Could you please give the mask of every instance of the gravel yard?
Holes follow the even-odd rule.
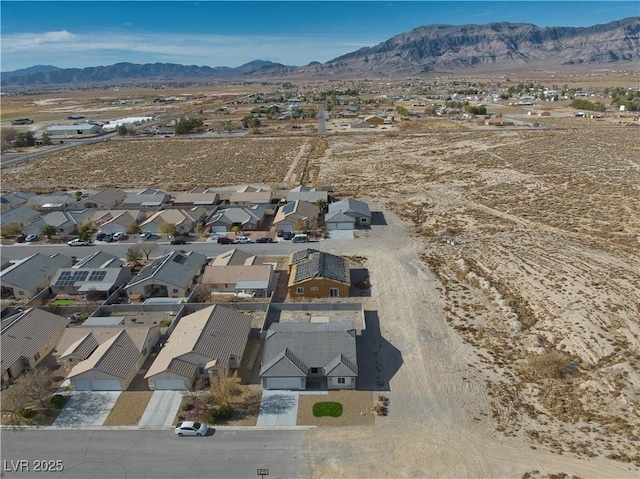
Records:
[[[105,426],[137,426],[154,391],[123,391],[119,397],[104,423]]]

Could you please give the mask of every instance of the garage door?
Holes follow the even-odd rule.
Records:
[[[89,380],[74,380],[73,383],[74,386],[76,391],[90,391],[91,389],[91,384]]]
[[[289,224],[280,224],[282,225],[277,225],[276,228],[281,231],[293,232],[293,225]]]
[[[227,232],[227,228],[224,226],[212,226],[211,228],[211,232],[213,233],[220,232]]]
[[[93,391],[119,391],[123,389],[119,380],[91,380]]]
[[[268,389],[277,389],[296,390],[300,390],[300,378],[268,378]]]
[[[353,228],[353,224],[348,222],[342,223],[343,222],[339,222],[335,223],[327,223],[327,229],[330,230],[352,230]]]
[[[179,379],[156,379],[154,382],[155,390],[184,390],[186,389],[184,381]]]

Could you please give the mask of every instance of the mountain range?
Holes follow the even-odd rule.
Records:
[[[360,49],[324,63],[312,62],[305,66],[288,66],[268,61],[256,60],[236,68],[225,67],[191,66],[164,63],[144,64],[120,63],[108,66],[62,69],[51,66],[37,66],[0,74],[2,87],[62,86],[68,84],[104,84],[223,80],[231,79],[351,77],[367,77],[423,74],[428,73],[460,73],[464,71],[488,71],[495,72],[538,69],[558,71],[573,70],[586,67],[592,69],[604,68],[638,71],[640,63],[640,17],[631,17],[621,20],[589,27],[543,27],[522,23],[492,23],[484,25],[432,25],[419,27],[397,35],[377,45]]]

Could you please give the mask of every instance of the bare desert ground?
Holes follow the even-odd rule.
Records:
[[[383,211],[387,225],[376,225],[347,246],[346,254],[363,256],[371,276],[373,296],[364,299],[366,310],[377,312],[390,361],[380,363],[388,378],[389,416],[376,418],[374,426],[323,428],[308,433],[304,448],[311,477],[526,477],[538,479],[557,477],[603,478],[638,477],[640,426],[640,152],[637,140],[638,128],[585,122],[560,130],[455,130],[447,119],[440,130],[433,122],[415,132],[342,135],[202,140],[120,141],[77,149],[3,169],[2,189],[31,188],[161,187],[171,189],[249,182],[279,183],[294,186],[301,177],[310,185],[334,184],[335,195],[368,198],[373,209]]]

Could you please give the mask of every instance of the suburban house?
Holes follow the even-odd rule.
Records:
[[[317,389],[324,390],[355,389],[358,372],[356,348],[356,331],[349,322],[293,323],[274,323],[267,330],[261,367],[259,375],[264,389],[279,389],[296,390]]]
[[[127,233],[130,227],[134,224],[138,224],[146,219],[146,213],[140,210],[105,210],[95,212],[90,219],[90,223],[104,233],[108,234],[123,233]]]
[[[245,207],[239,206],[218,209],[212,213],[206,221],[206,226],[209,227],[211,232],[228,232],[235,228],[241,231],[248,231],[261,229],[263,227],[267,208],[263,205],[254,205]]]
[[[172,200],[174,207],[191,207],[198,206],[211,207],[215,205],[219,202],[219,195],[214,192],[206,192],[188,192],[175,194]]]
[[[232,249],[216,257],[205,268],[201,282],[202,285],[210,286],[214,291],[234,294],[238,296],[257,297],[267,297],[275,286],[273,264],[264,264],[262,258],[237,249]]]
[[[265,190],[267,191],[245,191],[235,192],[229,195],[228,202],[230,205],[234,205],[247,206],[255,204],[262,204],[267,205],[271,203],[272,195],[271,191]]]
[[[213,305],[181,318],[168,340],[145,375],[151,390],[187,390],[198,377],[204,376],[211,381],[217,376],[223,378],[229,375],[230,370],[239,368],[248,339],[251,326],[251,318],[228,308],[218,305]]]
[[[36,367],[54,348],[70,320],[64,317],[36,308],[30,308],[12,315],[2,320],[0,336],[2,347],[0,354],[0,359],[2,371],[2,381],[16,378],[22,371]]]
[[[296,200],[279,207],[274,218],[273,223],[277,230],[293,232],[297,223],[302,223],[306,228],[310,228],[317,219],[319,214],[319,208],[315,204],[300,200]]]
[[[74,209],[100,209],[104,210],[114,208],[124,201],[127,194],[122,190],[113,188],[111,189],[106,189],[98,192],[86,198],[82,199],[74,205]]]
[[[35,196],[33,193],[17,192],[11,192],[0,195],[0,210],[3,214],[8,211],[16,208],[26,204],[26,203],[30,197]]]
[[[153,348],[160,341],[160,329],[159,325],[149,326],[92,327],[80,326],[67,329],[60,339],[54,353],[58,363],[70,372],[67,377],[76,391],[119,391],[126,390],[140,369]]]
[[[159,226],[166,223],[174,225],[179,233],[187,233],[192,231],[197,223],[203,220],[206,214],[206,210],[202,207],[198,206],[190,209],[169,209],[158,211],[145,220],[140,226],[142,231],[147,231],[156,234],[160,233]]]
[[[53,294],[80,295],[94,294],[93,300],[99,298],[106,299],[121,286],[127,283],[132,277],[131,271],[129,267],[112,267],[102,268],[78,267],[75,264],[73,268],[60,268],[51,281],[50,288]]]
[[[348,297],[350,286],[349,262],[342,257],[312,249],[306,249],[292,253],[289,258],[289,272],[288,293],[292,298],[299,297]]]
[[[49,211],[65,209],[76,203],[76,199],[74,195],[71,195],[65,192],[54,192],[49,194],[33,196],[28,199],[26,205],[40,211]]]
[[[342,229],[347,230],[352,230],[359,226],[369,226],[371,223],[371,213],[367,203],[353,199],[347,198],[328,205],[328,212],[325,216],[324,220],[328,230],[337,230]]]
[[[26,225],[22,228],[23,233],[28,234],[39,234],[41,229],[46,226],[50,226],[54,227],[57,234],[66,235],[74,233],[77,229],[78,223],[76,219],[70,212],[64,211],[52,211],[39,218],[35,221]]]
[[[283,191],[278,191],[278,195],[281,195],[285,198],[286,202],[295,202],[296,200],[300,200],[315,204],[319,201],[322,201],[328,204],[328,191],[324,190],[320,190],[302,185],[300,185],[290,190],[282,192]]]
[[[136,193],[127,194],[125,198],[120,206],[127,209],[132,208],[134,209],[139,208],[147,208],[160,207],[169,203],[171,199],[169,195],[165,192],[149,188]]]
[[[492,126],[511,126],[514,124],[511,120],[504,118],[497,117],[493,117],[486,120],[484,121],[485,125]]]
[[[97,251],[87,256],[79,259],[74,263],[73,268],[120,268],[124,263],[120,258],[102,251]]]
[[[207,258],[203,255],[193,252],[173,251],[155,259],[151,264],[147,266],[124,287],[129,297],[136,295],[148,297],[185,297],[189,295],[195,283],[202,272],[204,266],[207,262]]]
[[[349,124],[349,128],[354,128],[358,129],[365,128],[370,128],[374,127],[374,126],[362,119],[353,122]]]
[[[102,129],[99,125],[95,125],[87,123],[79,123],[81,124],[65,125],[51,125],[45,130],[46,134],[53,138],[67,138],[83,136],[94,136],[102,133]]]
[[[59,268],[64,268],[69,267],[73,264],[71,258],[60,254],[55,254],[50,256],[39,253],[35,253],[0,272],[0,277],[2,297],[12,297],[16,299],[29,300],[38,293],[48,287],[51,280]]]
[[[0,216],[0,225],[4,228],[9,225],[12,224],[18,225],[21,230],[23,226],[32,223],[40,218],[40,213],[28,206],[18,206],[17,208],[4,212],[4,210]]]

